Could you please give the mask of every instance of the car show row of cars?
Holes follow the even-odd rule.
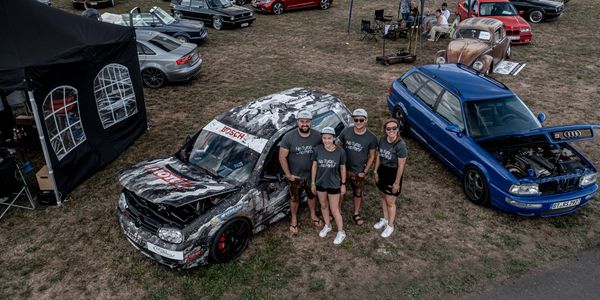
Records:
[[[447,49],[436,53],[435,64],[414,67],[391,83],[386,101],[390,114],[398,120],[403,132],[412,136],[460,177],[466,197],[472,202],[481,205],[489,204],[503,211],[523,216],[549,217],[572,213],[595,197],[598,190],[596,168],[585,156],[572,146],[572,142],[594,139],[596,125],[579,125],[543,127],[546,116],[542,113],[535,115],[515,93],[502,83],[488,76],[501,61],[512,56],[511,44],[531,43],[531,28],[519,15],[524,15],[532,22],[550,19],[554,15],[547,13],[540,20],[531,9],[520,14],[509,0],[473,0],[472,15],[462,14],[458,8],[465,8],[465,0],[459,0],[456,9],[461,22],[454,31]],[[279,144],[284,134],[296,128],[295,112],[307,108],[313,113],[313,128],[333,127],[338,134],[352,123],[350,111],[338,97],[313,89],[294,88],[248,102],[219,115],[188,139],[178,151],[171,156],[143,161],[119,172],[119,182],[123,188],[117,203],[116,213],[122,230],[129,242],[145,255],[167,266],[186,269],[214,262],[225,262],[236,258],[247,248],[251,235],[284,218],[289,211],[288,185],[278,160]],[[170,14],[156,6],[145,14],[136,9],[122,15],[103,15],[103,21],[137,27],[138,49],[143,81],[149,87],[160,87],[167,81],[186,80],[200,72],[202,60],[194,43],[206,39],[205,21],[217,30],[227,26],[249,27],[255,19],[252,12],[223,0],[172,0]],[[331,0],[293,1],[252,0],[252,6],[257,10],[277,14],[295,8],[316,6],[326,10],[331,4]],[[187,24],[195,32],[171,28]],[[182,18],[201,20],[196,23]]]

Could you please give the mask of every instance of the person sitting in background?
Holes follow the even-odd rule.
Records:
[[[86,1],[84,2],[84,6],[85,10],[82,12],[82,16],[93,19],[99,21],[103,20],[102,19],[100,14],[99,11],[93,8],[92,9],[92,5],[90,1]]]
[[[440,9],[436,10],[436,25],[432,27],[429,33],[429,37],[428,41],[435,41],[436,34],[439,32],[447,32],[448,26],[449,25],[447,19],[442,13]]]
[[[446,2],[445,2],[441,5],[441,9],[442,15],[447,19],[445,20],[449,20],[451,14],[449,10],[448,11],[448,6]]]

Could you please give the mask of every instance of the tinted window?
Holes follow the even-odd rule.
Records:
[[[467,125],[473,137],[482,137],[490,135],[510,134],[514,132],[518,132],[527,131],[541,127],[541,125],[533,114],[521,100],[515,97],[476,101],[468,101],[465,105],[467,120]]]
[[[499,2],[497,3],[482,3],[480,9],[481,9],[480,16],[513,16],[518,15],[514,7],[511,3],[503,2]]]
[[[205,5],[203,0],[191,0],[191,6],[194,7],[202,7],[200,8],[207,6]]]
[[[319,131],[326,127],[331,127],[335,129],[336,135],[339,135],[344,128],[345,127],[343,123],[337,115],[334,112],[330,111],[329,112],[316,116],[312,121],[312,128]]]
[[[138,43],[138,54],[153,55],[157,54],[148,47],[140,43]],[[140,52],[141,50],[141,54]]]
[[[149,42],[154,45],[167,52],[169,52],[181,46],[181,44],[175,40],[172,39],[168,37],[160,35],[155,36],[157,37],[152,38]]]
[[[446,91],[441,97],[436,110],[438,114],[444,118],[451,123],[457,125],[462,129],[464,129],[464,121],[462,116],[461,107],[459,99],[450,93]]]
[[[418,73],[414,73],[402,80],[403,85],[413,94],[418,90],[421,85],[427,81],[426,77]]]
[[[420,89],[417,94],[417,97],[431,108],[433,107],[437,99],[437,98],[443,90],[441,86],[436,83],[432,81],[430,81]]]
[[[141,44],[138,41],[137,45],[137,49],[138,55],[143,54],[144,54],[144,52]]]

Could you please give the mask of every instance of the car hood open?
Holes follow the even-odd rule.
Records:
[[[595,139],[594,129],[600,129],[600,125],[566,125],[564,126],[543,127],[536,129],[508,134],[489,136],[477,139],[477,142],[511,136],[522,136],[545,135],[550,143],[562,143]]]
[[[489,45],[481,41],[475,39],[462,38],[456,39],[450,42],[446,51],[447,57],[447,63],[461,63],[465,65],[470,65],[485,52],[491,47]]]
[[[211,197],[220,196],[239,190],[239,188],[231,182],[220,179],[218,180],[200,170],[196,170],[174,157],[168,157],[154,160],[144,161],[128,168],[120,171],[118,175],[119,181],[123,187],[140,197],[148,201],[158,204],[167,204],[177,207]]]

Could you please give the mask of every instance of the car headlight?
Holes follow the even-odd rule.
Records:
[[[478,60],[473,63],[473,68],[478,71],[479,71],[483,68],[484,64],[479,60]]]
[[[118,200],[118,207],[121,212],[123,212],[128,209],[128,206],[126,198],[124,193],[121,193]]]
[[[437,57],[435,62],[438,64],[444,64],[446,63],[446,59],[445,58],[440,56],[441,57]]]
[[[539,189],[539,185],[536,183],[526,183],[528,184],[523,184],[511,185],[510,189],[509,190],[510,193],[516,195],[538,195],[540,194]]]
[[[520,32],[529,32],[532,30],[529,28],[524,28],[526,29],[521,29]]]
[[[231,20],[233,21],[234,20],[234,16],[231,16],[230,19]]]
[[[591,173],[593,174],[588,174],[581,177],[579,181],[579,186],[582,187],[595,183],[597,179],[597,173]]]
[[[160,228],[158,231],[158,237],[165,241],[169,242],[170,243],[175,243],[177,244],[183,242],[183,236],[182,232],[178,229],[168,228]]]
[[[254,13],[250,12],[250,16],[253,16],[253,14]]]

